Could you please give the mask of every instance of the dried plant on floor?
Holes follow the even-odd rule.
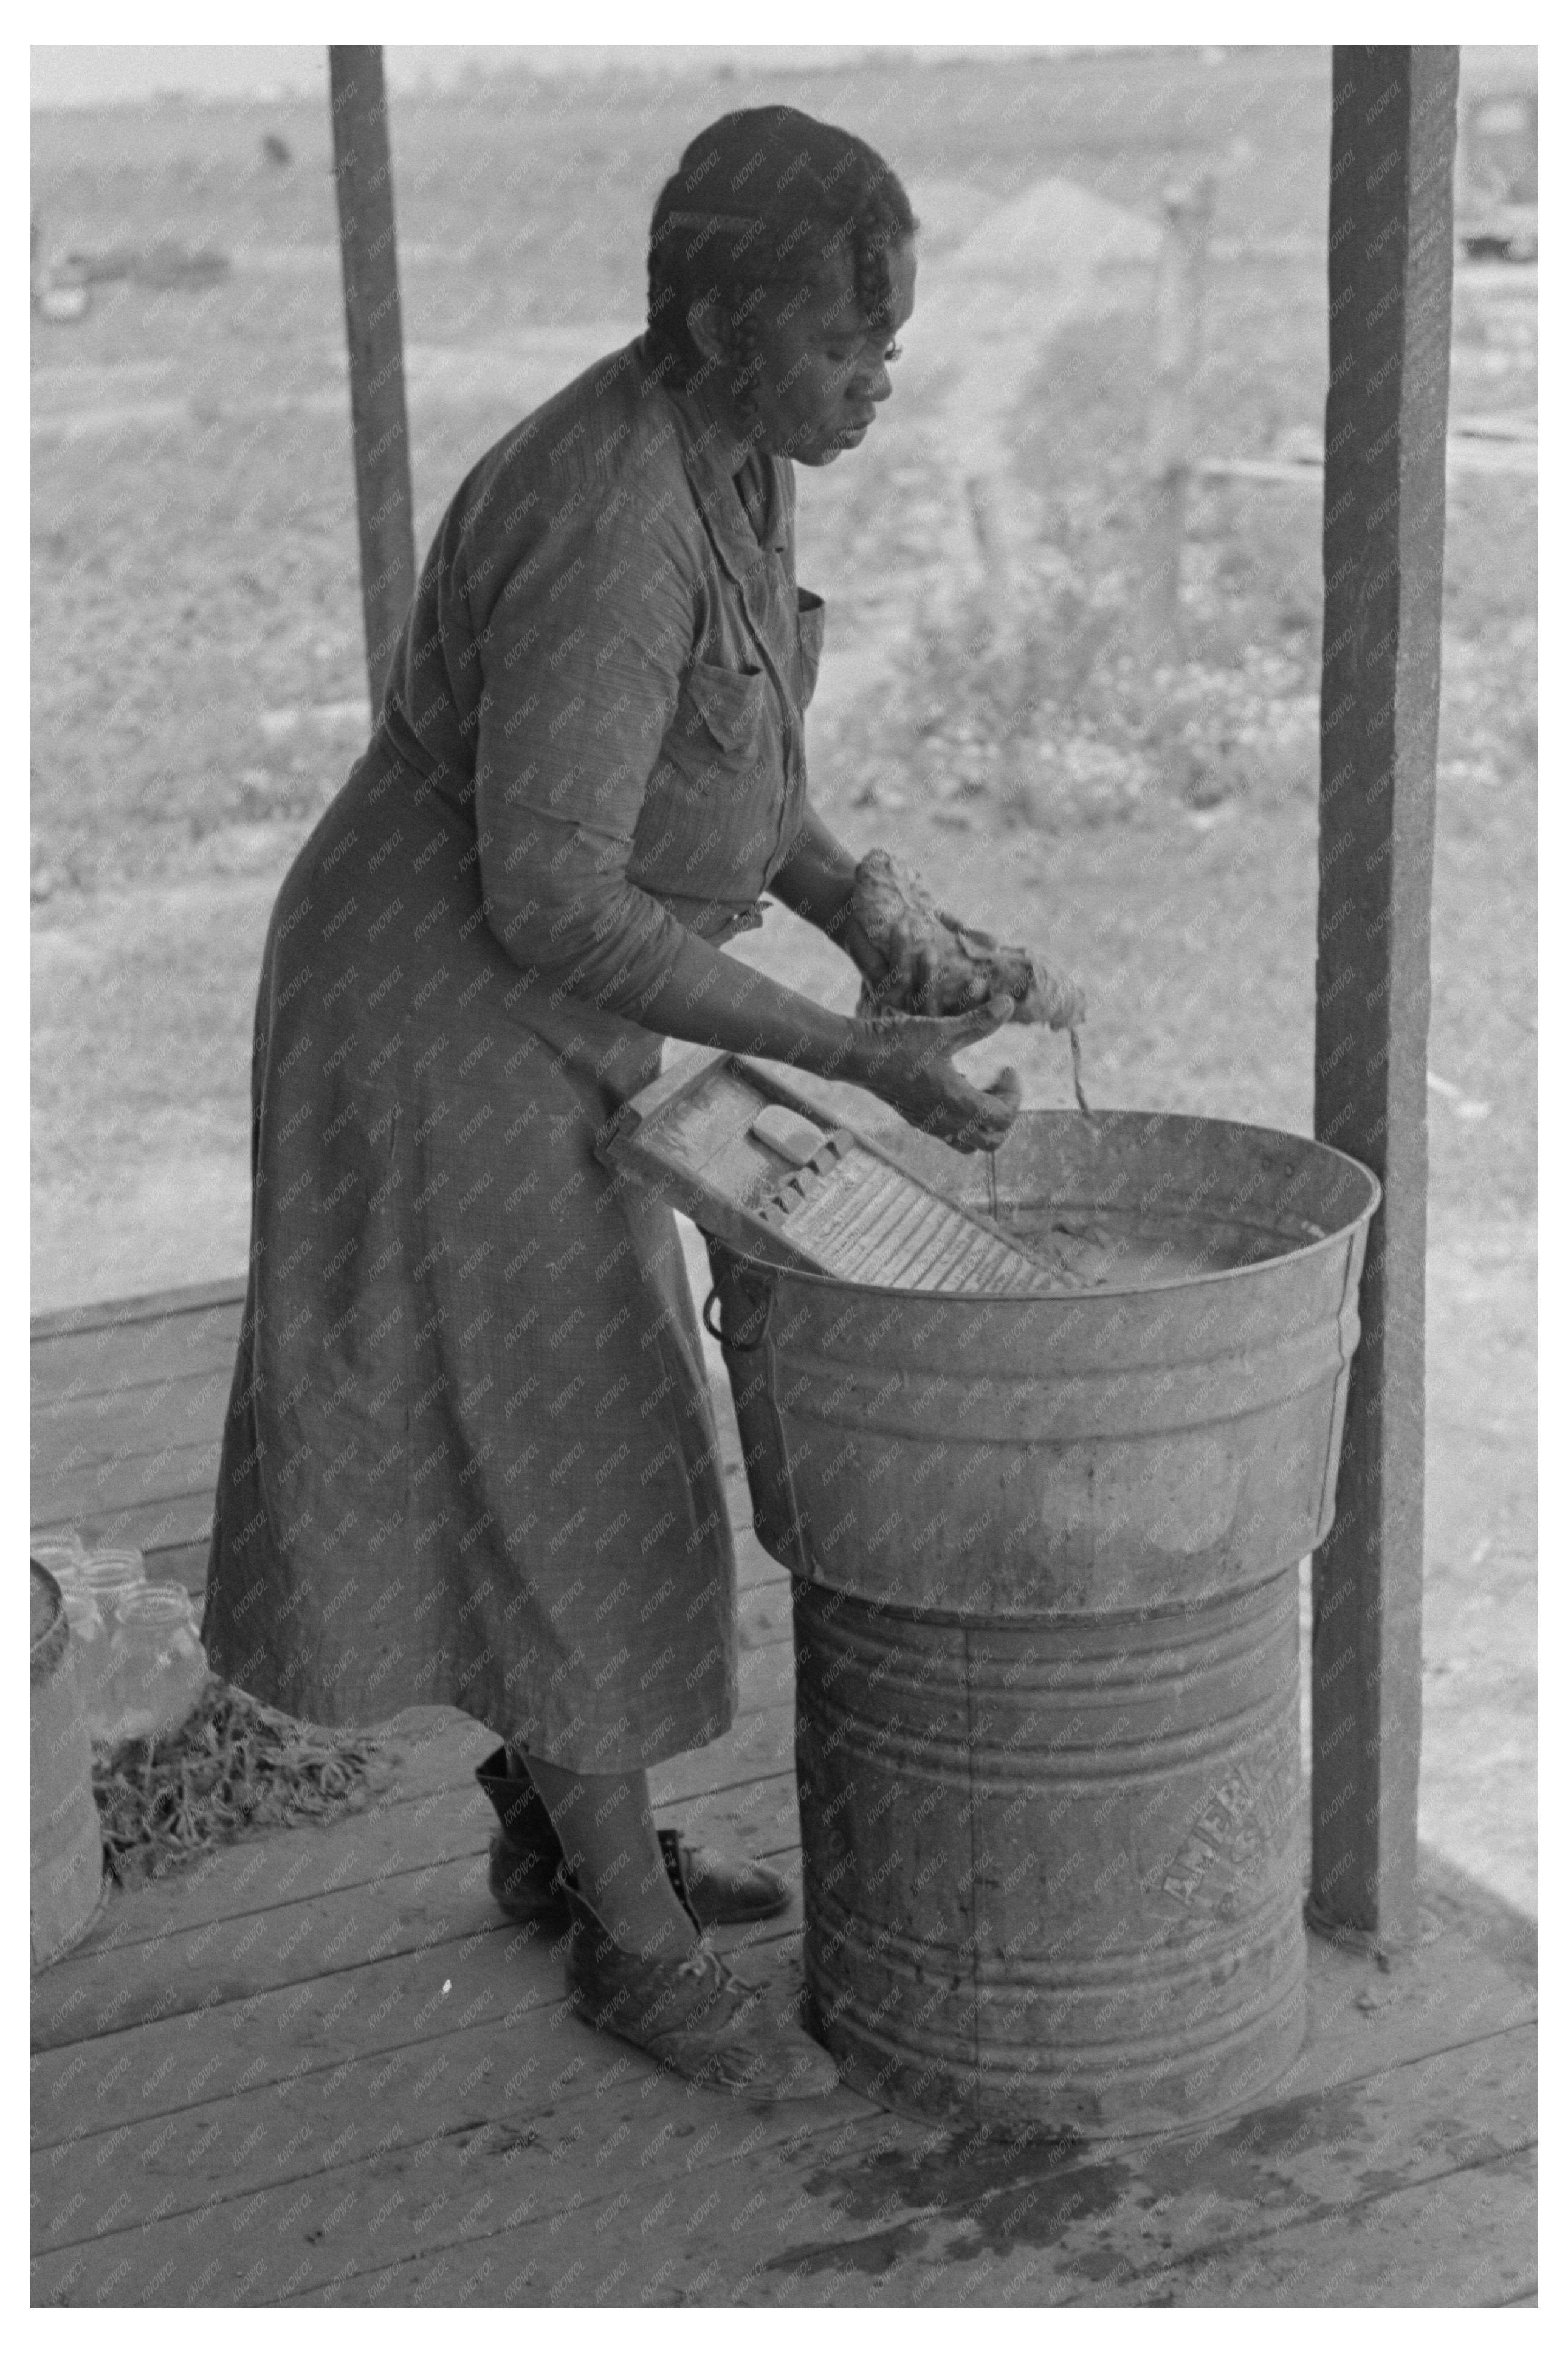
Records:
[[[181,1726],[156,1740],[141,1739],[93,1749],[92,1778],[109,1870],[121,1885],[139,1884],[257,1828],[332,1821],[367,1801],[378,1744],[368,1737],[303,1724],[215,1677]]]

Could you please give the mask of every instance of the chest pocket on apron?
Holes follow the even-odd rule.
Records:
[[[647,786],[634,839],[630,877],[640,884],[680,895],[749,902],[760,890],[766,860],[776,843],[784,791],[782,735],[774,693],[767,676],[694,660],[681,682],[676,711]]]

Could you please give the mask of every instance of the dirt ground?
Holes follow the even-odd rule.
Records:
[[[1328,65],[1322,52],[1254,52],[1004,69],[979,64],[673,86],[497,84],[394,110],[413,457],[422,542],[465,469],[510,421],[639,323],[638,252],[648,201],[689,132],[723,108],[781,95],[885,142],[922,217],[922,301],[940,322],[944,281],[983,264],[1017,292],[1019,402],[1005,458],[1030,519],[1026,662],[989,665],[952,592],[955,480],[942,454],[952,357],[909,332],[895,400],[864,452],[801,485],[800,576],[828,597],[830,627],[811,744],[815,796],[851,847],[883,841],[910,856],[972,920],[1045,944],[1089,988],[1085,1081],[1096,1103],[1194,1111],[1310,1130],[1319,501],[1295,487],[1215,480],[1194,493],[1182,663],[1150,679],[1130,656],[1152,227],[1163,181],[1202,162],[1220,167],[1199,407],[1210,455],[1265,456],[1321,421]],[[34,330],[34,1306],[231,1274],[247,1250],[247,1054],[259,943],[280,874],[362,741],[364,713],[341,319],[325,125],[299,108],[176,107],[36,119],[33,191],[47,245],[101,249],[174,238],[229,254],[229,276],[205,289],[106,280],[80,325]],[[1510,1901],[1534,1906],[1535,484],[1459,473],[1451,480],[1434,955],[1424,1835]],[[1466,277],[1456,300],[1455,409],[1518,410],[1534,404],[1533,272]],[[848,1005],[854,978],[837,954],[779,910],[742,951],[827,1002]],[[1034,1032],[991,1042],[970,1067],[1016,1063],[1031,1103],[1068,1100],[1066,1048]],[[988,252],[988,226],[1015,205],[1063,231],[1053,259]],[[1092,269],[1061,259],[1088,220],[1102,232]],[[262,132],[284,135],[295,162],[266,164]]]

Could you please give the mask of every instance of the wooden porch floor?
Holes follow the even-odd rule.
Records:
[[[336,1826],[248,1840],[156,1887],[111,1897],[85,1942],[33,1980],[33,2302],[43,2305],[1127,2305],[1477,2306],[1534,2301],[1535,1994],[1532,1927],[1428,1854],[1421,1945],[1391,1966],[1312,1940],[1307,2049],[1262,2108],[1179,2137],[1023,2150],[902,2122],[846,2091],[817,2106],[767,2109],[688,2089],[571,2014],[549,1941],[497,1921],[484,1886],[489,1810],[469,1776],[490,1736],[451,1711],[425,1711],[396,1726],[375,1803]],[[141,1541],[153,1573],[202,1584],[210,1494],[241,1303],[232,1285],[39,1319],[34,1327],[34,1525],[72,1521],[95,1537]],[[788,1581],[752,1539],[731,1420],[731,1501],[742,1564],[743,1714],[725,1741],[658,1774],[655,1797],[689,1826],[797,1872]],[[799,1905],[790,1919],[719,1939],[753,1977],[798,1974]]]

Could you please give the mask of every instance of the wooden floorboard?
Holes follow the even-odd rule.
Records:
[[[159,1384],[133,1409],[124,1405],[113,1412],[103,1398],[34,1410],[29,1473],[35,1525],[126,1504],[199,1493],[210,1505],[215,1488],[226,1388],[208,1379],[194,1384]]]
[[[228,2081],[258,2065],[268,2081],[299,2064],[294,2021],[333,2011],[344,2023],[323,2065],[358,2050],[362,2021],[376,2017],[426,1952],[462,1941],[491,1925],[478,1877],[489,1834],[468,1788],[405,1800],[353,1839],[289,1834],[215,1858],[215,1866],[122,1901],[95,1941],[47,1971],[35,1988],[33,2131],[42,2146],[77,2133],[69,2090],[90,2065],[97,2129],[164,2112],[164,2094],[151,2109],[135,2106],[134,2082],[163,2082],[172,2064],[193,2075],[216,2063]],[[1274,2088],[1274,2097],[1304,2095],[1335,2076],[1365,2073],[1532,2021],[1533,1994],[1485,1965],[1403,1987],[1396,2002],[1370,2005],[1360,1971],[1332,1973],[1321,1955],[1310,1983],[1311,2026],[1304,2053]],[[794,1781],[787,1767],[788,1708],[750,1720],[759,1738],[752,1755],[730,1753],[728,1785],[671,1802],[689,1828],[795,1868]],[[339,1942],[358,1909],[391,1900],[381,1915],[389,1947],[367,1962]],[[437,1890],[451,1926],[437,1938],[406,1923],[402,1905],[426,1873],[422,1893]],[[296,1931],[325,1897],[333,1903],[320,1925],[320,1946],[339,1946],[325,1971]],[[102,1958],[112,1951],[121,1962],[112,1988],[105,1988]],[[726,1765],[714,1762],[713,1779],[727,1779]]]
[[[152,1324],[164,1324],[215,1312],[232,1312],[237,1327],[247,1290],[243,1276],[204,1284],[176,1287],[154,1293],[41,1312],[30,1318],[33,1341],[47,1341]]]
[[[49,1531],[73,1525],[84,1538],[93,1545],[121,1544],[139,1546],[149,1556],[160,1551],[205,1549],[210,1538],[213,1507],[213,1481],[207,1480],[196,1493],[169,1495],[142,1504],[106,1503],[101,1509],[89,1509],[84,1499],[76,1499],[57,1511],[40,1513],[34,1499],[31,1525]]]
[[[688,2094],[633,2053],[590,2033],[565,2010],[549,1948],[512,1955],[511,1982],[531,1977],[532,2004],[484,2008],[433,2050],[411,2046],[245,2095],[195,2104],[153,2129],[112,2133],[53,2169],[39,2162],[37,2300],[93,2301],[109,2280],[128,2302],[166,2288],[172,2258],[187,2293],[210,2249],[221,2263],[198,2301],[328,2300],[352,2279],[354,2302],[414,2303],[439,2279],[465,2299],[500,2267],[540,2303],[567,2295],[608,2231],[630,2256],[622,2301],[832,2303],[951,2301],[956,2289],[988,2301],[1164,2303],[1449,2301],[1457,2266],[1401,2265],[1385,2204],[1401,2200],[1400,2230],[1438,2198],[1469,2215],[1462,2302],[1494,2301],[1533,2283],[1535,2253],[1526,2173],[1535,2134],[1533,2041],[1527,2029],[1280,2104],[1190,2142],[1020,2154],[923,2130],[843,2092],[803,2116]],[[751,1972],[787,1985],[793,1956],[784,1942],[749,1956]],[[68,2184],[102,2183],[95,2212]]]
[[[31,2094],[33,2144],[42,2152],[161,2120],[204,2095],[213,2100],[331,2073],[349,2061],[384,2059],[398,2051],[441,2043],[469,2002],[482,2000],[491,2019],[520,2015],[560,1999],[559,1973],[552,1962],[541,1980],[529,1957],[555,1929],[514,1929],[476,1899],[445,1939],[227,1997],[216,1986],[216,1999],[39,2051],[34,2056]],[[753,1785],[727,1810],[715,1802],[693,1818],[716,1829],[720,1814],[739,1846],[789,1867],[795,1861],[787,1775]],[[455,2006],[442,2002],[417,2026],[412,2022],[432,1983],[452,1979],[468,1989]],[[72,2089],[85,2078],[90,2108]],[[791,1934],[791,1915],[769,1934]]]
[[[249,1838],[153,1886],[112,1896],[88,1939],[33,1981],[33,2302],[42,2305],[642,2306],[1523,2306],[1534,2300],[1535,1964],[1532,1926],[1426,1856],[1420,1941],[1384,1968],[1372,1954],[1310,1940],[1308,2039],[1300,2056],[1247,2112],[1157,2141],[1016,2147],[889,2116],[845,2089],[812,2105],[769,2109],[685,2086],[576,2019],[564,2000],[556,1931],[500,1922],[485,1886],[490,1812],[470,1777],[495,1736],[450,1710],[419,1710],[388,1728],[371,1799],[330,1826]],[[199,1590],[212,1497],[195,1469],[184,1494],[132,1501],[144,1468],[207,1413],[215,1443],[241,1305],[232,1288],[58,1319],[35,1338],[36,1433],[48,1494],[92,1533],[142,1529]],[[693,1833],[768,1859],[798,1883],[788,1579],[750,1535],[729,1401],[720,1397],[741,1587],[741,1715],[724,1740],[655,1772],[656,1802]],[[799,1892],[781,1920],[717,1940],[784,2001],[801,1985]]]
[[[68,1520],[98,1522],[122,1513],[168,1509],[200,1492],[210,1506],[218,1471],[220,1437],[216,1431],[193,1439],[172,1437],[143,1452],[117,1448],[106,1460],[93,1461],[89,1446],[78,1439],[57,1461],[39,1466],[33,1473],[31,1509],[35,1525],[51,1525]]]
[[[1096,2288],[1114,2277],[1123,2301],[1166,2301],[1167,2246],[1208,2234],[1192,2261],[1240,2282],[1239,2301],[1313,2301],[1300,2276],[1303,2235],[1363,2207],[1338,2110],[1377,2130],[1376,2096],[1350,2086],[1304,2115],[1293,2105],[1283,2119],[1295,2147],[1262,2189],[1250,2156],[1238,2168],[1223,2136],[1195,2158],[1174,2144],[1159,2152],[1116,2150],[1072,2161],[975,2158],[866,2110],[831,2119],[811,2133],[702,2131],[663,2229],[641,2229],[666,2193],[660,2187],[624,2200],[621,2186],[578,2200],[568,2160],[558,2158],[527,2222],[487,2231],[489,2211],[468,2217],[449,2193],[430,2227],[456,2212],[468,2229],[426,2254],[399,2254],[374,2283],[344,2223],[343,2260],[357,2259],[358,2299],[408,2302],[437,2264],[457,2294],[487,2261],[531,2275],[531,2301],[569,2292],[579,2258],[591,2258],[623,2215],[637,2223],[637,2242],[617,2286],[625,2300],[810,2303],[1000,2301],[1035,2277],[1033,2301],[1108,2301]],[[1445,2180],[1453,2162],[1441,2144],[1440,2118],[1449,2098],[1473,2093],[1473,2071],[1435,2060],[1386,2085],[1392,2163],[1384,2171],[1405,2189]],[[1288,2292],[1278,2299],[1247,2293],[1266,2246]],[[1526,2147],[1533,2105],[1522,2097],[1488,2138],[1512,2133]],[[428,2207],[437,2194],[435,2153],[421,2188]],[[1510,2274],[1495,2264],[1472,2294]],[[1184,2300],[1232,2301],[1225,2293]]]
[[[145,1312],[115,1315],[104,1311],[96,1321],[83,1320],[91,1311],[75,1311],[78,1321],[47,1316],[34,1319],[31,1328],[31,1388],[37,1405],[142,1390],[170,1377],[232,1376],[242,1319],[243,1295],[226,1288],[217,1293],[197,1293],[189,1305],[145,1303]]]
[[[1533,2142],[1533,2004],[1515,1929],[1439,1887],[1426,1947],[1392,1972],[1313,1940],[1309,2043],[1286,2091],[1247,2116],[1157,2145],[1018,2157],[889,2118],[842,2091],[811,2116],[689,2094],[569,2015],[549,1938],[494,1925],[484,1888],[482,1829],[466,1833],[468,1792],[443,1778],[458,1726],[423,1752],[427,1788],[396,1802],[408,1834],[424,1838],[396,1872],[363,1871],[353,1823],[269,1840],[265,1875],[236,1847],[162,1943],[70,1956],[38,1981],[115,1997],[132,1973],[135,2000],[69,2005],[35,2084],[37,2301],[569,2301],[613,2242],[625,2301],[795,2302],[1443,2302],[1457,2281],[1476,2303],[1529,2293],[1534,2275],[1529,2181],[1516,2162]],[[789,1854],[795,1839],[793,1777],[780,1770],[698,1802],[695,1822],[762,1853]],[[1460,2221],[1468,2254],[1399,2274],[1399,2198],[1438,2199]],[[791,1922],[752,1936],[742,1967],[787,1987],[795,1966]],[[298,1864],[318,1892],[290,1901],[279,1881]],[[1354,2231],[1363,2294],[1343,2272],[1344,2232]],[[219,1877],[255,1905],[237,1911]]]
[[[121,1382],[97,1391],[79,1389],[54,1396],[41,1394],[36,1382],[31,1403],[35,1463],[53,1451],[61,1454],[72,1439],[86,1440],[100,1461],[129,1440],[130,1451],[154,1451],[166,1430],[188,1424],[204,1433],[221,1426],[233,1366],[232,1351],[227,1367],[189,1368],[133,1386]]]

